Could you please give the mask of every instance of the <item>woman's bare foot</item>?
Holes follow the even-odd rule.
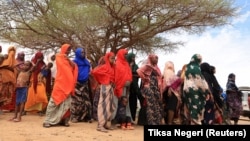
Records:
[[[12,121],[18,117],[14,117],[10,119],[8,120],[11,121]]]
[[[16,118],[12,120],[15,122],[20,122],[21,120],[21,118]]]

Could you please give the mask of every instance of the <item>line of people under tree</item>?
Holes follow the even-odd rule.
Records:
[[[129,52],[125,49],[121,49],[115,54],[112,52],[107,52],[104,56],[100,58],[96,66],[92,66],[86,56],[86,52],[83,47],[79,47],[74,50],[75,56],[72,60],[68,56],[72,49],[71,44],[63,44],[59,53],[49,55],[47,62],[46,64],[43,52],[38,51],[31,60],[25,60],[25,56],[24,52],[18,52],[16,58],[16,48],[13,46],[9,47],[7,55],[0,54],[0,103],[1,109],[10,111],[14,110],[14,116],[10,120],[16,122],[21,122],[22,116],[29,112],[33,113],[36,112],[41,116],[45,114],[43,126],[47,128],[56,125],[69,126],[69,121],[74,122],[88,122],[97,121],[97,131],[106,132],[113,129],[113,124],[119,124],[122,129],[134,129],[133,124],[144,125],[172,125],[179,121],[179,124],[192,125],[231,124],[230,119],[237,125],[242,108],[241,103],[241,93],[238,89],[235,83],[235,74],[229,74],[226,89],[226,95],[223,91],[215,76],[215,67],[206,62],[202,62],[202,58],[200,54],[194,54],[189,63],[183,65],[183,68],[176,73],[173,61],[166,61],[163,74],[158,67],[158,56],[155,54],[150,54],[146,60],[139,67],[135,60],[136,56],[133,52]],[[136,115],[139,107],[139,114]],[[224,93],[227,97],[222,97]],[[139,100],[140,108],[137,104]],[[112,126],[108,125],[112,122]]]

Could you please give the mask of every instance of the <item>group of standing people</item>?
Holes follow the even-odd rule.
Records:
[[[93,67],[86,57],[86,50],[82,47],[75,48],[75,57],[72,61],[68,56],[72,49],[71,44],[63,44],[59,53],[51,56],[50,61],[46,64],[44,61],[44,56],[42,52],[37,52],[31,61],[25,61],[23,52],[19,53],[15,59],[16,50],[15,47],[10,47],[8,51],[8,58],[0,57],[0,87],[1,91],[0,96],[0,105],[4,105],[11,102],[15,95],[15,112],[14,116],[11,120],[15,122],[19,122],[24,112],[37,112],[41,115],[45,113],[45,118],[43,126],[47,128],[56,125],[69,126],[69,121],[76,123],[77,122],[86,121],[91,123],[93,119],[97,121],[97,130],[103,132],[114,129],[108,124],[112,121],[120,124],[121,129],[127,129],[132,130],[136,120],[136,116],[138,116],[137,125],[161,125],[165,124],[170,125],[175,124],[174,119],[179,118],[182,124],[198,125],[203,124],[223,124],[224,111],[229,111],[231,119],[237,124],[241,110],[241,95],[235,83],[235,76],[232,72],[228,78],[226,89],[227,96],[226,109],[225,104],[221,98],[221,87],[214,74],[216,68],[203,61],[200,54],[193,55],[190,62],[184,65],[176,74],[173,61],[166,61],[165,67],[162,73],[158,65],[158,56],[155,54],[150,54],[140,67],[136,63],[134,53],[130,53],[125,49],[120,49],[116,54],[112,52],[107,52],[99,61],[97,66]],[[137,115],[137,100],[140,104],[139,116]]]

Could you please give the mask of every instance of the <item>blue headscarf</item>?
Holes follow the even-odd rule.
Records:
[[[74,62],[77,64],[78,68],[78,82],[83,83],[87,81],[88,81],[90,69],[90,62],[86,59],[85,55],[86,54],[82,55],[82,50],[84,50],[84,48],[78,47],[75,51],[75,55]]]

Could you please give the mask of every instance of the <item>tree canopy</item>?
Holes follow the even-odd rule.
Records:
[[[230,24],[230,19],[237,15],[237,8],[232,0],[59,0],[0,0],[0,40],[4,42],[9,42],[14,43],[21,47],[37,50],[52,51],[56,52],[64,42],[71,44],[74,48],[79,47],[84,47],[87,52],[87,56],[90,60],[95,62],[108,51],[112,51],[116,53],[120,48],[126,48],[141,53],[149,53],[159,49],[165,52],[172,51],[183,45],[183,41],[171,41],[168,37],[163,35],[179,34],[185,32],[192,34],[200,33],[204,31],[209,27],[216,27]]]

